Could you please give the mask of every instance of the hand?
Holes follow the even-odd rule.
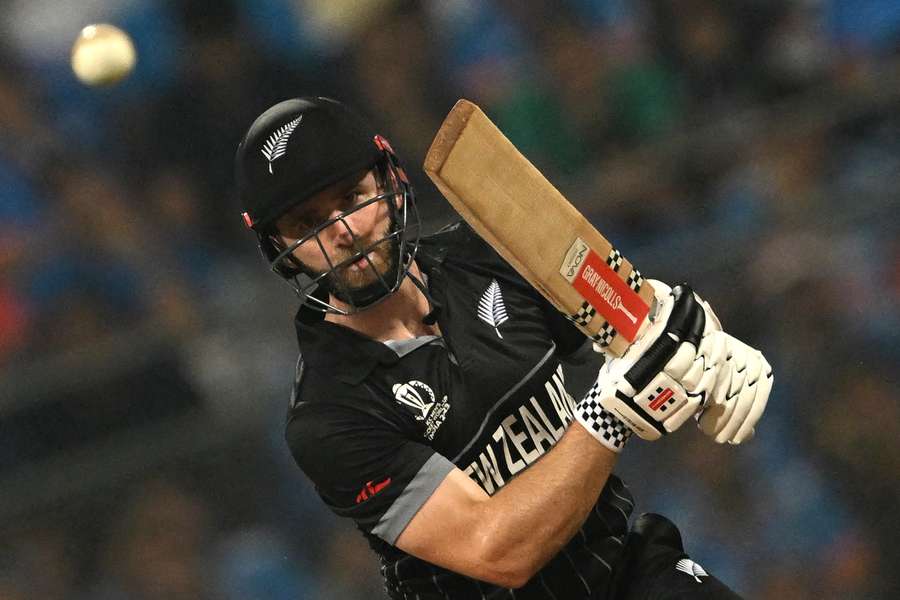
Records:
[[[706,405],[707,396],[720,381],[722,371],[719,367],[725,363],[726,351],[726,336],[721,335],[722,329],[721,324],[708,302],[702,299],[695,292],[694,297],[702,307],[705,317],[703,330],[696,353],[691,364],[680,363],[674,371],[683,373],[680,380],[687,390],[702,396],[701,409]],[[682,354],[681,359],[686,359],[688,355]]]
[[[701,430],[719,443],[739,444],[753,437],[756,424],[763,414],[774,381],[771,367],[761,353],[724,332],[719,320],[708,303],[697,296],[696,298],[703,306],[706,318],[706,325],[694,363],[680,380],[687,390],[704,396],[696,416]]]
[[[740,444],[754,435],[756,425],[765,410],[774,379],[772,368],[762,354],[739,340],[723,332],[716,332],[711,335],[719,338],[718,344],[725,349],[724,361],[714,386],[707,394],[706,402],[697,416],[700,429],[718,443]]]
[[[725,353],[721,339],[709,336],[718,326],[718,319],[707,327],[705,308],[688,286],[681,285],[671,289],[662,282],[652,281],[656,293],[655,310],[650,327],[620,358],[607,358],[593,387],[576,406],[575,419],[603,444],[617,453],[633,431],[644,439],[654,440],[676,429],[696,413],[705,399],[707,388],[711,390],[717,381],[717,363]],[[705,334],[710,338],[703,350],[708,354],[697,358]],[[690,386],[683,383],[685,376],[690,376]]]

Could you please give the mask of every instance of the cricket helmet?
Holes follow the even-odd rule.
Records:
[[[235,161],[236,179],[244,224],[256,233],[262,253],[274,271],[290,283],[307,305],[322,312],[352,313],[377,303],[399,287],[407,273],[417,250],[420,224],[411,185],[388,141],[380,135],[358,114],[337,100],[321,97],[304,97],[286,100],[269,108],[254,121],[238,146]],[[286,247],[274,227],[280,217],[324,189],[366,170],[375,170],[379,194],[312,228],[295,242]],[[344,227],[353,234],[345,220],[346,216],[375,202],[385,202],[391,221],[386,234],[337,264],[322,250],[329,267],[325,272],[316,272],[296,259],[292,252],[303,243],[309,242],[323,247],[317,236],[329,226]],[[382,274],[367,257],[368,266],[378,277],[364,288],[350,288],[339,276],[339,272],[380,244],[389,244],[392,262]],[[350,308],[339,308],[328,301],[331,294]]]

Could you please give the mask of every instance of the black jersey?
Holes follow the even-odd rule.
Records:
[[[571,420],[574,401],[566,387],[566,376],[560,358],[576,350],[586,339],[464,223],[423,239],[417,259],[438,307],[437,320],[442,334],[383,344],[301,309],[296,324],[301,353],[285,436],[297,463],[314,483],[322,499],[336,514],[352,518],[381,558],[387,591],[392,598],[548,598],[567,599],[605,597],[621,555],[633,501],[622,481],[612,475],[580,531],[525,587],[512,591],[459,575],[403,553],[393,545],[411,519],[455,465],[491,495],[547,452],[561,437]]]

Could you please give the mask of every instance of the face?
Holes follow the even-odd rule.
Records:
[[[292,251],[293,257],[316,275],[324,273],[339,265],[331,274],[337,288],[343,287],[350,291],[360,290],[374,283],[392,267],[395,259],[390,239],[378,242],[388,234],[391,224],[387,201],[378,200],[337,220],[306,240]],[[326,221],[336,218],[381,193],[373,171],[368,171],[342,181],[318,193],[281,217],[276,223],[279,240],[288,248]],[[358,254],[356,259],[341,265]]]

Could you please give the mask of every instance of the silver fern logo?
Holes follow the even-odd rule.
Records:
[[[700,577],[708,577],[707,573],[700,565],[689,559],[681,559],[676,564],[675,569],[693,577],[699,583],[701,583]]]
[[[288,141],[291,135],[302,120],[303,115],[300,116],[277,129],[266,141],[261,150],[262,155],[267,159],[270,174],[273,174],[273,162],[279,158],[285,155]]]
[[[499,331],[499,326],[508,320],[506,308],[503,299],[500,287],[496,279],[492,279],[491,283],[483,294],[478,304],[477,313],[480,319],[494,328],[499,338],[504,338]]]

